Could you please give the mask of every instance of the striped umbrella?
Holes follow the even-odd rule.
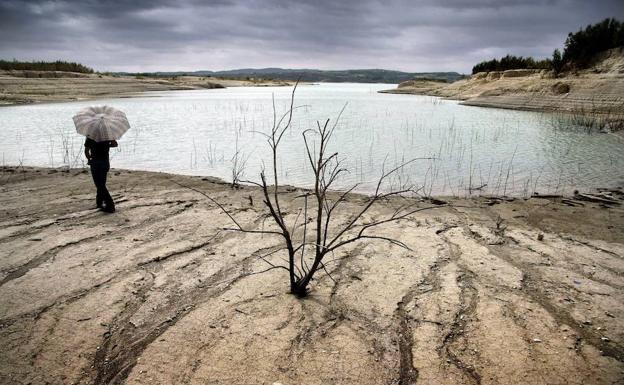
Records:
[[[79,111],[73,118],[76,129],[78,133],[87,137],[97,142],[116,140],[120,139],[123,135],[130,127],[126,114],[119,110],[109,106],[90,106]]]

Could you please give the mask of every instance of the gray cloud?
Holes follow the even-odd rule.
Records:
[[[544,57],[563,44],[567,33],[604,18],[624,16],[624,3],[619,0],[588,1],[582,0],[473,0],[469,2],[461,0],[371,0],[367,1],[223,0],[214,1],[126,0],[49,1],[0,0],[0,57],[26,60],[58,58],[79,61],[100,70],[126,70],[131,71],[221,69],[268,66],[333,69],[356,68],[383,68],[410,71],[431,71],[454,70],[467,73],[475,62],[509,53]]]

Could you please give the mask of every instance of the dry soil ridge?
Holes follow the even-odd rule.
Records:
[[[225,204],[245,226],[260,228],[270,226],[260,205],[250,206],[248,196],[261,203],[259,190],[250,187],[232,191],[226,184],[200,178],[118,170],[111,174],[110,186],[118,201],[118,213],[109,216],[92,209],[93,189],[90,177],[79,170],[11,169],[0,172],[0,383],[99,384],[271,384],[276,381],[285,384],[618,384],[624,382],[624,213],[620,204],[607,208],[591,203],[576,207],[566,206],[560,199],[496,200],[485,198],[447,200],[454,206],[431,210],[380,231],[411,245],[412,251],[377,242],[355,244],[327,264],[331,275],[319,275],[310,297],[301,301],[286,293],[287,277],[279,271],[253,275],[267,267],[258,257],[277,248],[278,239],[221,230],[230,225],[219,210],[196,193],[180,187],[171,180],[203,189]],[[296,189],[282,196],[288,219],[297,216]],[[343,222],[364,198],[354,194],[335,220]],[[392,211],[392,201],[370,213],[372,217]]]
[[[606,52],[598,56],[594,65],[590,69],[576,72],[568,72],[555,77],[551,71],[541,70],[516,70],[484,72],[475,74],[467,78],[449,84],[424,80],[412,80],[402,83],[395,89],[380,91],[386,93],[429,95],[461,100],[463,104],[472,106],[566,113],[616,115],[620,120],[624,103],[624,48],[617,48]]]
[[[258,80],[241,80],[191,76],[180,76],[165,78],[159,78],[89,74],[33,71],[0,71],[0,106],[5,105],[58,102],[98,99],[112,97],[128,97],[145,96],[145,92],[207,89],[246,86],[282,86],[292,84],[284,81]]]

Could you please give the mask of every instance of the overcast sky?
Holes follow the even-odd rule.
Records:
[[[611,16],[624,20],[624,0],[413,0],[221,0],[211,1],[189,0],[138,0],[26,1],[0,0],[0,58],[26,60],[60,59],[80,62],[101,71],[216,70],[255,67],[310,68],[330,69],[379,68],[416,72],[425,71],[455,71],[467,73],[476,62],[509,53],[541,57],[550,56],[554,48],[562,47],[568,32]]]

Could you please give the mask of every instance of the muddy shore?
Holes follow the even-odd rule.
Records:
[[[113,97],[125,97],[144,96],[143,92],[154,91],[189,90],[208,89],[247,86],[261,87],[266,86],[284,86],[292,83],[281,81],[259,80],[239,80],[208,77],[186,76],[155,78],[136,76],[115,76],[95,74],[87,74],[39,71],[0,71],[0,106],[22,104],[76,101]]]
[[[258,188],[231,189],[228,184],[213,179],[138,171],[112,170],[108,181],[119,211],[111,216],[94,209],[94,188],[87,170],[60,171],[51,168],[0,168],[0,384],[579,384],[624,384],[624,212],[623,205],[586,202],[570,205],[560,198],[505,199],[482,197],[467,199],[443,198],[448,204],[380,229],[381,233],[404,241],[412,250],[378,242],[355,243],[326,264],[331,275],[319,274],[308,298],[298,299],[287,293],[287,276],[281,269],[253,275],[267,266],[256,257],[280,244],[278,238],[222,230],[231,224],[216,206],[179,183],[202,190],[225,205],[245,227],[269,227]],[[294,189],[282,195],[287,221],[297,216],[301,191]],[[353,194],[335,219],[344,222],[367,198]],[[372,211],[370,220],[392,211],[396,202],[391,200]],[[429,206],[433,203],[423,199],[418,205]]]
[[[624,92],[624,48],[607,51],[597,57],[593,67],[584,71],[562,73],[557,78],[551,71],[541,70],[515,70],[484,72],[477,73],[467,78],[451,83],[445,83],[415,79],[399,84],[397,88],[380,91],[386,93],[426,95],[437,96],[461,101],[461,104],[472,106],[582,115],[596,115],[623,122]]]
[[[616,76],[604,76],[593,74],[588,74],[576,77],[552,78],[543,77],[543,74],[533,73],[524,76],[512,77],[501,77],[490,79],[480,76],[490,74],[478,74],[468,79],[449,84],[427,81],[412,81],[401,84],[398,88],[380,91],[384,93],[407,94],[436,96],[461,101],[462,105],[542,112],[554,112],[578,114],[601,114],[620,118],[624,102],[624,75]]]

